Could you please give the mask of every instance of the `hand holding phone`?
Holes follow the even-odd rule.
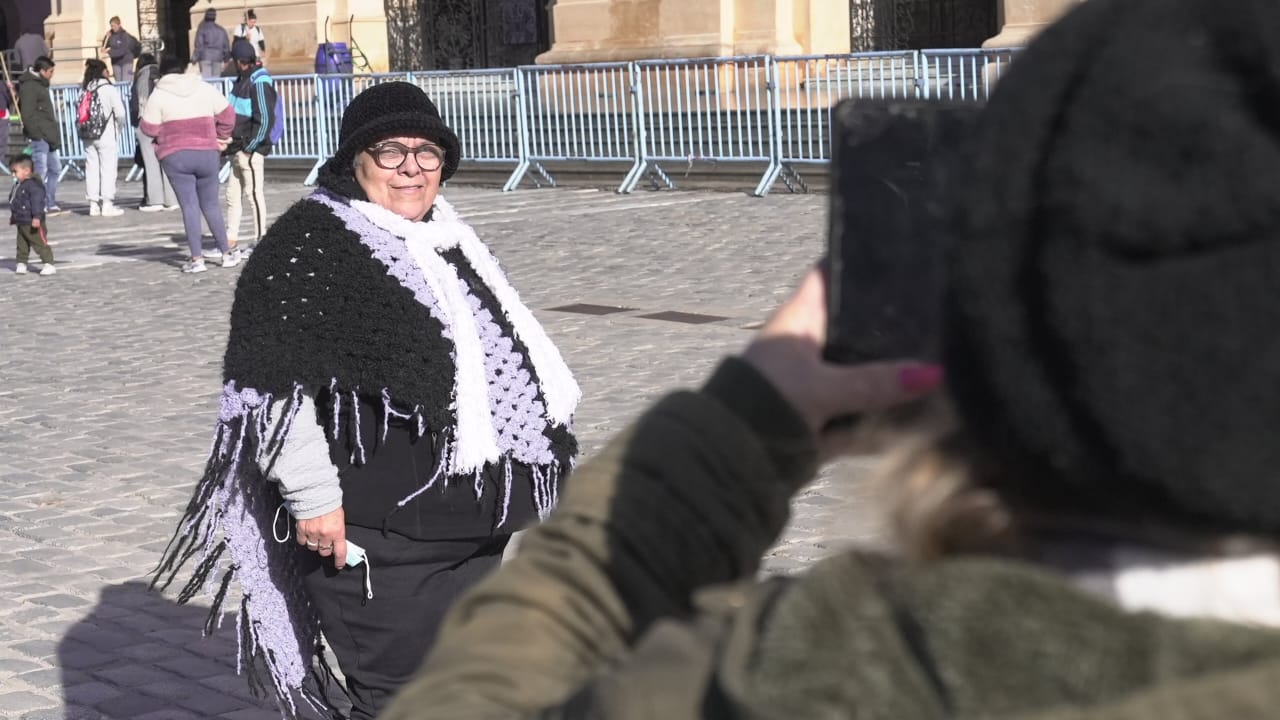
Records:
[[[825,359],[846,364],[898,359],[935,360],[940,357],[940,316],[943,282],[942,260],[945,231],[941,208],[947,190],[948,162],[967,139],[981,105],[912,100],[846,100],[833,109],[833,186],[830,196],[827,296],[828,320]]]

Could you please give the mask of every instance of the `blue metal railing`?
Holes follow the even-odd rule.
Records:
[[[805,188],[796,166],[830,162],[830,107],[845,98],[918,98],[983,102],[1015,56],[1017,51],[973,49],[786,56],[755,56],[536,66],[501,69],[342,75],[299,75],[275,77],[276,88],[283,101],[286,133],[268,159],[313,160],[308,185],[336,147],[343,111],[355,96],[373,84],[402,79],[425,89],[461,140],[464,162],[513,165],[503,190],[514,190],[528,177],[536,185],[555,183],[544,163],[560,161],[630,163],[617,191],[630,192],[646,179],[655,187],[676,187],[662,165],[731,162],[764,164],[764,172],[753,194],[766,195],[779,178],[792,191]],[[79,173],[85,150],[75,131],[74,120],[80,89],[74,85],[51,89],[63,131],[66,171]],[[119,136],[119,155],[132,158],[135,142],[131,126]],[[210,80],[229,93],[231,79]],[[118,85],[127,108],[130,86]]]

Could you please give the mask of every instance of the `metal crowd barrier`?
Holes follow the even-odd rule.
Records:
[[[927,99],[981,101],[987,101],[996,81],[1007,69],[1015,54],[1016,50],[1001,49],[997,50],[927,50],[919,52],[921,85],[920,97]]]
[[[505,190],[514,190],[530,170],[547,183],[554,185],[554,179],[541,164],[546,161],[631,162],[632,167],[621,187],[626,187],[642,166],[638,141],[639,109],[635,87],[637,73],[635,63],[618,62],[574,65],[552,65],[521,68],[517,76],[524,120],[524,153],[521,161],[505,186]]]
[[[465,162],[513,165],[503,190],[514,190],[528,177],[536,186],[555,183],[544,163],[562,161],[630,163],[630,168],[617,190],[630,193],[644,179],[655,187],[676,187],[663,165],[732,162],[762,163],[766,169],[753,194],[765,195],[779,178],[791,191],[807,189],[796,166],[830,162],[830,107],[845,98],[917,98],[983,102],[1016,55],[1015,50],[929,50],[828,55],[758,56],[537,66],[502,69],[342,75],[293,75],[273,78],[284,107],[286,133],[268,159],[313,161],[306,183],[313,184],[320,167],[335,151],[343,112],[354,97],[372,85],[397,79],[415,83],[431,96],[445,121],[459,134]],[[80,94],[79,86],[58,86],[51,90],[63,132],[65,171],[82,175],[83,146],[75,131],[75,116]],[[131,122],[118,139],[121,158],[132,158],[136,143]],[[229,94],[232,78],[210,80]],[[131,87],[119,84],[126,108]]]
[[[472,162],[513,164],[519,167],[526,156],[524,116],[517,68],[449,71],[425,71],[409,73],[407,79],[421,88],[431,97],[442,117],[459,138],[463,157]]]
[[[849,98],[911,98],[917,96],[918,56],[914,51],[891,51],[840,55],[804,55],[773,58],[776,96],[775,133],[776,158],[760,187],[765,193],[778,178],[791,190],[808,188],[794,167],[798,164],[829,163],[831,116],[832,105]]]
[[[743,161],[772,162],[773,120],[772,64],[769,56],[739,57],[668,61],[642,61],[635,63],[640,97],[640,166],[620,188],[618,192],[631,192],[641,179],[648,179],[655,188],[664,183],[669,189],[676,186],[659,162],[685,162],[689,168],[696,161]]]

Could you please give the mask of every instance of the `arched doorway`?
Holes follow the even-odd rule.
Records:
[[[999,31],[996,0],[850,0],[851,47],[853,51],[905,50],[939,48],[976,48]]]
[[[388,23],[388,31],[392,70],[509,67],[533,63],[535,57],[550,48],[549,0],[384,0]]]

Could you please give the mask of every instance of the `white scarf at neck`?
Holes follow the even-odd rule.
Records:
[[[506,279],[495,258],[443,197],[436,197],[430,222],[412,222],[376,204],[352,199],[350,205],[383,230],[403,239],[442,311],[446,332],[452,339],[455,349],[454,411],[458,422],[455,449],[449,468],[450,475],[472,472],[499,458],[495,425],[490,406],[483,348],[478,326],[455,269],[441,257],[440,251],[460,247],[469,264],[495,296],[516,337],[525,345],[547,407],[548,419],[563,426],[570,421],[581,396],[580,389],[555,345]]]

